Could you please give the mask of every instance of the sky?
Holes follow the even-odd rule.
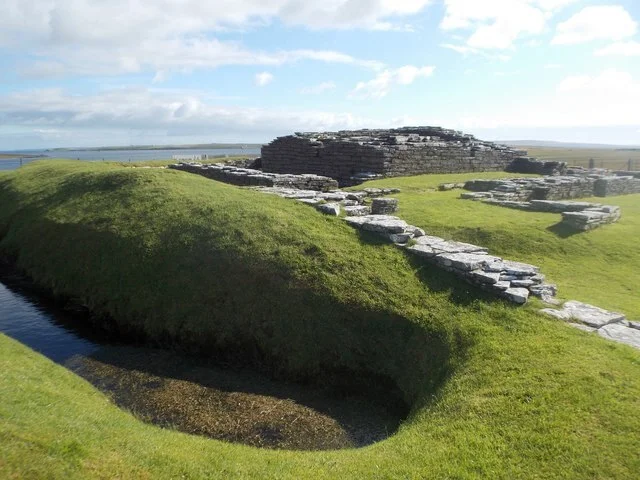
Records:
[[[0,150],[123,145],[229,142],[267,142],[277,136],[302,131],[397,127],[407,125],[435,125],[461,130],[487,140],[537,140],[640,145],[640,0],[374,0],[108,0],[4,0],[0,22]]]

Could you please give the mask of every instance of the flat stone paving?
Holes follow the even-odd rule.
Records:
[[[604,338],[631,346],[640,349],[640,323],[627,321],[624,314],[608,311],[595,306],[576,301],[567,301],[562,307],[562,309],[553,309],[549,308],[540,310],[543,313],[568,322],[575,327],[588,332],[596,332]]]

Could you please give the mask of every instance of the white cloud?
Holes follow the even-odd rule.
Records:
[[[596,50],[595,55],[598,56],[640,56],[640,42],[636,41],[630,41],[626,42],[617,42],[609,45],[600,49]]]
[[[277,19],[288,25],[302,26],[313,29],[384,29],[395,24],[398,19],[411,16],[420,12],[429,4],[431,0],[333,0],[322,2],[307,2],[299,0],[217,0],[213,2],[204,2],[200,0],[156,0],[152,1],[104,0],[3,0],[3,14],[0,20],[0,43],[20,44],[26,40],[43,43],[127,45],[144,37],[169,37],[186,34],[195,34],[225,29],[242,29],[271,22]]]
[[[640,103],[640,79],[635,79],[630,73],[609,68],[597,75],[570,75],[558,83],[554,92],[546,97],[537,98],[529,103],[523,102],[507,110],[466,116],[460,123],[462,128],[507,127],[547,127],[636,126],[640,124],[637,108]]]
[[[511,59],[511,55],[503,54],[489,53],[480,49],[471,47],[464,45],[446,44],[442,44],[441,47],[453,50],[465,56],[470,55],[480,55],[488,59],[501,61],[505,62]]]
[[[100,0],[4,0],[0,20],[0,48],[5,48],[15,54],[26,53],[18,69],[24,74],[35,77],[51,77],[67,75],[114,75],[143,72],[161,72],[156,81],[172,72],[186,72],[196,69],[211,69],[223,65],[275,65],[303,60],[350,64],[367,68],[382,68],[380,62],[356,59],[344,53],[332,51],[298,50],[269,52],[250,50],[239,43],[215,39],[216,32],[248,29],[278,20],[286,24],[316,29],[379,29],[386,24],[388,29],[397,27],[396,22],[424,10],[430,0],[333,0],[321,3],[296,0],[219,0],[215,2],[203,2],[199,0],[163,0],[147,1],[111,0],[107,2]]]
[[[607,6],[593,6],[587,7],[566,21],[557,25],[556,34],[551,44],[576,44],[596,40],[621,40],[633,36],[637,30],[637,24],[624,7],[615,5]]]
[[[53,77],[67,75],[95,75],[108,76],[148,71],[157,72],[155,80],[160,82],[171,72],[186,72],[198,69],[211,69],[226,65],[256,65],[275,66],[307,60],[329,63],[339,63],[377,70],[382,68],[383,64],[377,61],[361,60],[341,52],[308,49],[272,52],[265,52],[248,50],[236,42],[223,42],[216,39],[195,38],[187,39],[175,39],[143,40],[126,47],[108,47],[87,45],[81,48],[71,47],[43,47],[38,51],[48,59],[23,65],[19,70],[22,75],[30,77]]]
[[[333,112],[279,108],[275,109],[252,108],[217,105],[206,100],[206,95],[193,92],[170,91],[142,88],[108,90],[88,95],[72,94],[61,89],[32,90],[0,96],[0,130],[8,127],[62,133],[69,132],[113,130],[127,135],[143,132],[154,132],[161,136],[190,136],[205,135],[244,141],[249,137],[267,139],[275,135],[301,130],[328,130],[393,126],[393,120],[378,120],[359,117],[347,112]]]
[[[364,82],[359,82],[349,95],[353,98],[382,98],[387,95],[394,85],[409,85],[419,78],[431,77],[436,67],[430,66],[417,67],[412,65],[407,65],[396,69],[388,69],[381,72],[372,80]]]
[[[316,95],[321,94],[327,91],[332,90],[336,88],[336,84],[331,81],[326,81],[328,82],[323,82],[319,84],[307,87],[300,89],[300,94]]]
[[[488,0],[484,1],[470,0],[445,0],[445,16],[440,25],[444,31],[470,30],[471,32],[466,41],[466,46],[472,48],[467,52],[474,53],[481,49],[497,49],[502,50],[512,48],[515,42],[522,37],[540,34],[544,32],[548,19],[560,9],[579,0]]]
[[[261,87],[265,86],[270,83],[274,80],[274,76],[271,73],[267,72],[262,72],[255,75],[255,84],[260,87]]]

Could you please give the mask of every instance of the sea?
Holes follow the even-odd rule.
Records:
[[[177,149],[155,150],[56,150],[25,150],[6,152],[0,151],[2,155],[15,155],[15,157],[5,158],[0,158],[0,170],[13,170],[30,162],[57,158],[61,158],[88,161],[106,161],[135,162],[153,160],[170,160],[175,155],[207,155],[211,157],[241,156],[245,155],[250,156],[260,155],[260,148],[223,148],[219,149]],[[39,158],[25,158],[29,156],[42,156]]]

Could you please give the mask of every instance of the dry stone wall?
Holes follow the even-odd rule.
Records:
[[[539,178],[518,178],[491,180],[472,180],[465,183],[463,188],[471,192],[475,192],[480,195],[470,194],[464,195],[463,198],[479,198],[506,201],[559,200],[593,197],[604,197],[640,193],[640,180],[630,176],[613,176],[606,174],[582,173],[567,175],[546,176]],[[440,189],[445,190],[449,189],[447,184]]]
[[[379,176],[393,177],[431,173],[455,173],[497,171],[505,170],[515,159],[523,156],[525,152],[479,140],[470,135],[437,127],[405,127],[391,130],[366,130],[314,133],[302,133],[278,138],[262,148],[261,164],[264,172],[303,174],[309,173],[336,178],[341,185],[352,185]]]
[[[305,190],[326,191],[333,190],[338,187],[337,181],[331,178],[310,174],[297,175],[266,173],[259,170],[232,166],[223,164],[217,164],[205,165],[198,163],[192,163],[183,162],[168,166],[169,168],[196,174],[204,176],[211,179],[235,185],[242,186],[285,187]]]

